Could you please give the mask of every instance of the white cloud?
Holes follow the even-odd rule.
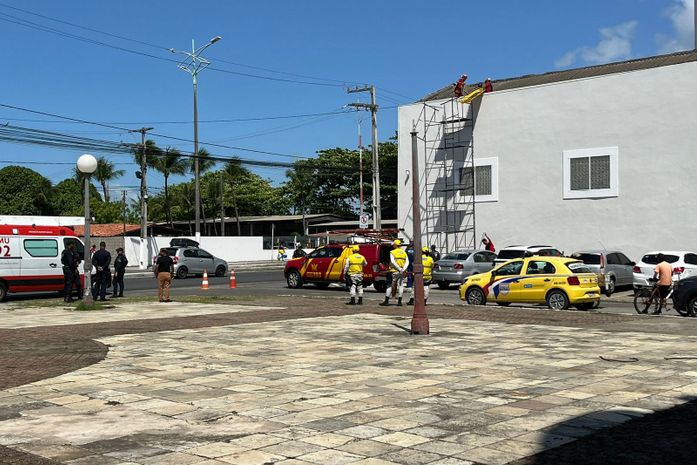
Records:
[[[673,0],[673,4],[663,12],[670,20],[674,29],[673,35],[657,34],[656,39],[660,53],[671,53],[684,50],[689,50],[695,47],[694,36],[694,0]]]
[[[601,40],[593,47],[580,47],[572,51],[568,52],[555,62],[555,66],[559,68],[569,67],[579,61],[586,65],[592,65],[624,60],[631,58],[632,52],[632,43],[638,23],[637,21],[630,21],[614,26],[600,29]]]

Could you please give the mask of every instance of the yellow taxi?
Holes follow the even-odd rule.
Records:
[[[600,299],[600,291],[597,275],[580,260],[564,257],[533,256],[508,261],[485,273],[476,274],[467,278],[459,288],[460,298],[471,305],[484,305],[490,301],[505,306],[513,302],[537,304],[545,303],[553,310],[563,310],[572,305],[581,310],[588,310],[597,305]]]

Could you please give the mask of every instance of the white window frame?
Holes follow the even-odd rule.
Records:
[[[600,148],[593,148],[569,150],[563,151],[563,199],[582,199],[605,198],[619,197],[619,181],[618,162],[619,152],[618,147],[602,147]],[[596,156],[610,156],[610,188],[604,189],[571,190],[571,159],[595,157]]]
[[[488,202],[497,202],[499,197],[498,182],[498,157],[491,157],[487,158],[474,158],[474,167],[487,166],[491,166],[491,195],[475,195],[475,202],[479,203]],[[476,175],[476,168],[475,170],[475,177]],[[475,180],[475,187],[476,185],[476,178]]]

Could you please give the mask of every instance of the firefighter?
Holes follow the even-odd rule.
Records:
[[[351,248],[352,253],[346,260],[343,272],[346,280],[350,282],[350,300],[346,305],[356,305],[356,294],[358,294],[358,305],[363,305],[363,267],[367,265],[367,261],[364,256],[360,254],[360,249],[358,245],[352,245]]]
[[[387,288],[384,302],[380,303],[381,306],[388,306],[390,297],[397,297],[397,306],[402,306],[402,298],[404,287],[404,280],[409,264],[409,259],[406,252],[401,248],[402,242],[397,238],[393,243],[393,248],[390,253],[390,257],[391,267],[390,271],[391,281],[391,285]]]
[[[457,97],[462,97],[465,84],[465,83],[468,77],[466,74],[462,74],[460,78],[458,79],[457,83],[454,84],[454,96]]]
[[[424,303],[426,304],[429,296],[429,292],[430,286],[432,279],[432,273],[434,265],[434,259],[430,255],[430,249],[425,246],[422,249],[423,280],[424,288]],[[408,305],[414,305],[414,287],[412,287],[412,296],[409,301]]]

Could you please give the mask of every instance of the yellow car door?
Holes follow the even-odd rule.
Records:
[[[521,284],[521,272],[523,268],[523,260],[513,260],[506,263],[491,271],[491,282],[486,287],[485,292],[487,300],[497,302],[516,302],[520,300]]]
[[[545,302],[546,294],[552,287],[555,281],[556,268],[551,262],[536,257],[531,259],[526,260],[524,278],[522,281],[521,298],[521,302]]]

